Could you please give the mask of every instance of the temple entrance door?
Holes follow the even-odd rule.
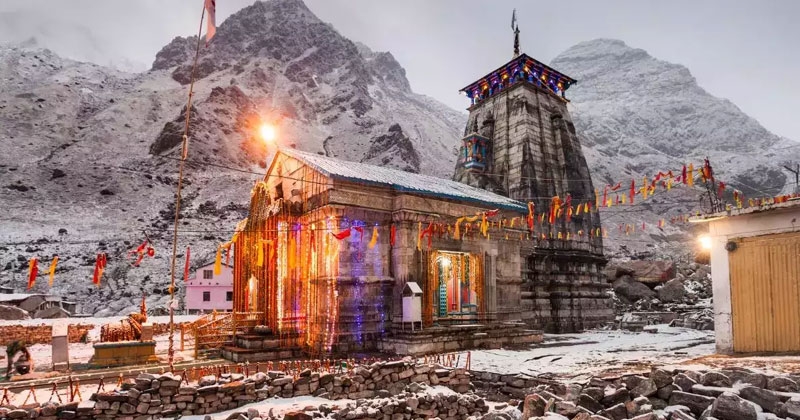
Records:
[[[435,251],[431,260],[433,274],[436,293],[432,302],[438,319],[454,318],[459,319],[471,319],[478,314],[480,298],[482,291],[481,282],[482,274],[480,257],[469,253]]]

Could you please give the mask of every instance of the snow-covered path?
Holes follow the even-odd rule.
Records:
[[[515,374],[541,375],[572,379],[578,379],[623,368],[627,370],[634,370],[639,367],[645,368],[651,364],[666,364],[675,363],[714,353],[714,331],[702,331],[658,325],[656,333],[613,330],[609,331],[590,331],[578,334],[546,335],[544,343],[529,350],[516,351],[512,350],[491,350],[473,351],[471,355],[471,366],[473,370]]]

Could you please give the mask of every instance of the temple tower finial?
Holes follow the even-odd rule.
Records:
[[[516,11],[515,8],[512,12],[512,18],[511,27],[514,34],[514,51],[513,58],[517,58],[520,54],[519,43],[519,27],[516,21]]]

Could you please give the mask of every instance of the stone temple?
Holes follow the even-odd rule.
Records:
[[[197,348],[219,346],[223,356],[237,362],[273,360],[305,354],[318,355],[378,351],[400,354],[426,354],[474,348],[522,346],[542,340],[542,331],[573,332],[613,320],[608,287],[601,275],[604,262],[599,215],[586,207],[596,199],[589,171],[568,112],[564,92],[576,81],[529,57],[515,53],[513,60],[463,89],[473,101],[453,181],[289,149],[277,152],[264,179],[253,187],[249,216],[238,224],[232,239],[219,247],[234,250],[233,313],[202,319],[197,323]]]
[[[524,54],[519,54],[517,41],[512,60],[462,89],[471,102],[468,118],[454,180],[527,203],[533,203],[537,212],[549,212],[554,199],[568,203],[597,202],[589,170],[567,106],[566,91],[575,80]],[[522,242],[523,270],[521,291],[522,319],[531,326],[554,332],[572,332],[613,320],[611,302],[601,273],[606,261],[603,255],[602,235],[577,235],[569,241],[558,240],[556,232],[597,232],[600,227],[599,213],[594,211],[557,218],[554,223],[536,223],[536,240]]]

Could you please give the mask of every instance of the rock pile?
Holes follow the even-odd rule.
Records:
[[[678,316],[673,325],[704,330],[713,330],[713,314],[711,310],[712,287],[709,266],[695,263],[677,265],[655,261],[635,261],[630,263],[619,263],[610,265],[606,272],[608,279],[612,282],[615,295],[615,310],[619,316],[629,312],[672,312]],[[635,267],[627,266],[635,262]]]
[[[407,386],[444,385],[458,392],[466,392],[471,388],[470,375],[464,368],[448,369],[437,365],[423,364],[413,364],[408,361],[388,362],[378,362],[368,366],[361,366],[342,374],[322,373],[305,370],[295,377],[288,376],[282,372],[259,372],[247,377],[241,374],[223,374],[219,377],[209,376],[201,378],[196,384],[188,385],[180,376],[169,374],[158,375],[140,374],[136,379],[124,382],[120,390],[96,393],[88,400],[80,403],[58,404],[35,404],[24,407],[0,407],[0,419],[37,418],[44,420],[70,419],[139,420],[169,416],[206,414],[237,408],[242,405],[272,397],[286,398],[311,395],[332,400],[347,398],[355,400],[396,395],[405,391]],[[438,405],[433,409],[430,402],[420,403],[427,410],[436,409],[440,414],[444,408],[450,413],[451,405]]]
[[[654,368],[648,375],[629,375],[613,379],[592,378],[585,386],[574,384],[540,386],[521,403],[522,419],[536,418],[584,420],[676,420],[711,419],[728,420],[753,420],[785,418],[800,420],[800,375],[790,376],[771,376],[740,368],[734,368],[703,372],[687,371],[677,372]]]

